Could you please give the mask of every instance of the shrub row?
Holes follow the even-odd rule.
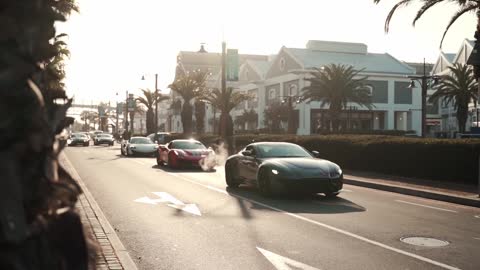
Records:
[[[235,146],[236,151],[238,151],[253,141],[257,142],[266,141],[291,142],[298,144],[311,151],[316,150],[320,152],[321,157],[335,162],[345,169],[368,171],[408,177],[413,177],[437,180],[447,180],[462,183],[477,184],[480,147],[480,139],[428,139],[404,137],[381,135],[319,135],[305,136],[285,135],[251,134],[249,135],[237,135],[232,138],[232,142]],[[193,137],[201,141],[208,146],[218,143],[219,136],[206,134]],[[172,134],[170,139],[186,138],[181,134]]]

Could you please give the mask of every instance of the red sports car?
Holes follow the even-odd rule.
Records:
[[[171,168],[194,167],[200,167],[205,170],[212,170],[216,164],[215,152],[211,149],[207,149],[207,147],[200,142],[195,140],[186,140],[174,140],[165,145],[160,145],[158,149],[157,162],[159,166],[165,165]]]

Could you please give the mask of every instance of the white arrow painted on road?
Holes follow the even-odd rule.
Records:
[[[306,270],[321,270],[319,269],[299,262],[279,255],[261,248],[257,247],[258,250],[274,265],[277,270],[291,270],[295,269]]]
[[[168,193],[164,192],[151,192],[159,197],[159,199],[152,199],[148,197],[142,197],[135,200],[133,201],[136,202],[156,205],[159,203],[168,203],[167,206],[187,212],[194,215],[201,216],[201,213],[198,207],[194,204],[186,204],[176,198]]]

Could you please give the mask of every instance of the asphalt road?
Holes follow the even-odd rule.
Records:
[[[174,171],[157,166],[154,158],[128,158],[120,156],[119,145],[112,147],[95,146],[85,147],[70,147],[65,151],[68,157],[103,211],[139,269],[282,269],[369,269],[480,269],[480,209],[353,186],[345,185],[344,190],[337,199],[327,199],[320,195],[309,197],[283,197],[270,199],[264,198],[252,187],[242,187],[232,190],[225,187],[223,167],[218,167],[216,172],[188,171]],[[399,241],[405,237],[421,237],[419,246]],[[423,241],[425,237],[443,241]],[[424,246],[430,245],[447,244],[439,247]]]

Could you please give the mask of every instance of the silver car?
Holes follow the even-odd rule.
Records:
[[[124,141],[121,146],[121,154],[127,156],[141,155],[146,156],[153,156],[157,153],[158,145],[150,140],[149,138],[145,137],[133,137],[128,140],[129,141]]]

